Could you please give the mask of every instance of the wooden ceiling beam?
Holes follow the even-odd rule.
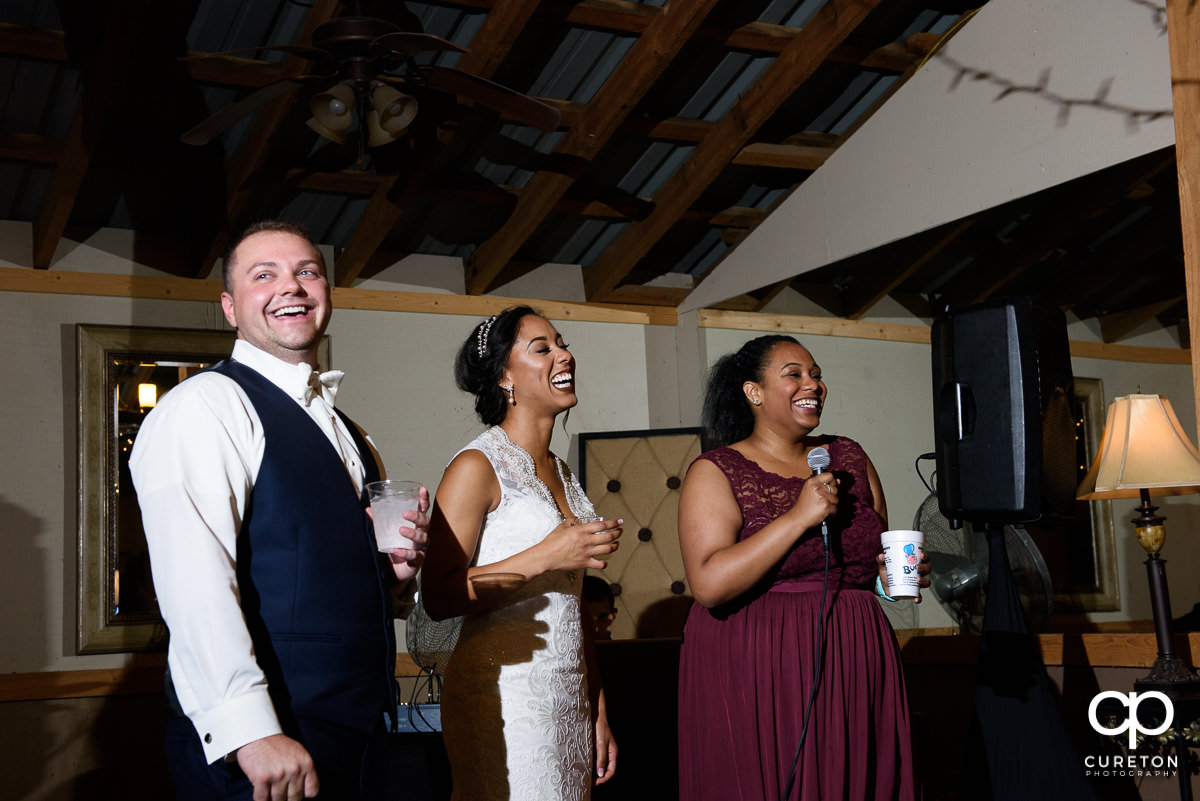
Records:
[[[335,267],[336,284],[342,287],[350,286],[368,264],[373,253],[378,249],[397,222],[409,198],[420,190],[436,157],[436,153],[425,153],[413,173],[386,179],[373,195],[346,247],[338,256]],[[496,0],[470,44],[470,51],[459,59],[456,69],[487,79],[491,78],[509,52],[518,35],[538,6],[538,0]],[[453,133],[439,132],[437,140],[443,148],[450,144]]]
[[[943,225],[910,238],[906,247],[902,247],[894,257],[885,258],[885,269],[872,275],[855,274],[858,280],[851,283],[843,294],[845,316],[849,319],[859,320],[874,306],[941,253],[971,227],[975,221],[973,217]]]
[[[1133,230],[1128,232],[1116,242],[1107,244],[1091,259],[1060,275],[1045,288],[1045,296],[1065,310],[1087,304],[1087,299],[1092,298],[1165,248],[1179,243],[1180,221],[1178,205],[1170,204],[1155,211],[1149,219],[1142,220]]]
[[[692,289],[665,286],[643,285],[631,284],[620,287],[618,291],[612,293],[612,299],[607,303],[658,306],[677,307]]]
[[[1196,119],[1200,111],[1200,99],[1197,95],[1195,82],[1200,73],[1200,9],[1194,0],[1166,0],[1166,6],[1177,159],[1177,181],[1180,206],[1190,352],[1196,424],[1200,427],[1200,224],[1195,216],[1200,213],[1200,144],[1197,140]]]
[[[296,98],[294,91],[265,105],[255,113],[251,129],[232,161],[228,176],[224,221],[214,233],[210,246],[197,265],[196,278],[207,277],[235,234],[238,220],[255,189],[263,166],[267,163],[274,137],[287,116]],[[340,7],[340,0],[315,0],[296,42],[309,43],[317,26],[335,16]],[[288,55],[280,70],[287,76],[304,74],[310,62],[294,55]]]
[[[280,184],[305,191],[322,192],[347,195],[372,196],[386,179],[376,174],[355,170],[348,170],[335,173],[313,172],[301,169],[291,169],[277,177]],[[521,188],[502,185],[481,185],[477,186],[445,184],[427,181],[415,190],[415,195],[423,199],[467,205],[515,206],[521,192]],[[722,210],[689,209],[684,216],[685,220],[722,228],[752,229],[767,217],[767,211],[746,207],[730,207]],[[632,217],[620,209],[625,205],[610,200],[573,198],[568,195],[560,199],[553,209],[555,214],[569,214],[602,219],[628,220]],[[50,153],[51,147],[34,142],[27,146],[16,143],[6,147],[5,135],[0,134],[0,159],[8,149],[17,152],[40,147]],[[652,198],[630,197],[629,202],[652,206]],[[264,180],[272,180],[271,175],[265,175]]]
[[[200,82],[247,88],[257,88],[284,77],[283,69],[279,64],[255,59],[213,55],[200,51],[189,51],[183,63],[190,77]],[[70,55],[67,49],[65,32],[59,30],[45,29],[0,22],[0,55],[64,65],[70,65]]]
[[[65,41],[65,32],[58,30],[44,29],[10,23],[0,22],[0,56],[6,56],[38,60],[53,63],[66,63],[70,59]]]
[[[745,147],[732,159],[732,163],[740,165],[811,171],[820,167],[836,148],[783,144],[754,143]]]
[[[539,10],[539,16],[559,19],[572,25],[623,34],[641,35],[661,13],[663,9],[623,0],[546,0]],[[781,53],[791,41],[801,34],[801,28],[760,22],[742,24],[708,18],[697,31],[695,38],[700,41],[717,43],[734,49],[757,53]],[[890,43],[872,50],[840,44],[829,56],[830,61],[855,64],[867,68],[903,72],[927,55],[941,38],[939,34],[917,33],[903,43]],[[499,0],[436,0],[436,5],[488,10]]]
[[[0,132],[0,160],[28,162],[39,164],[53,164],[60,160],[67,141],[61,137],[50,137],[33,134]]]
[[[845,40],[880,0],[829,0],[804,28],[800,36],[792,40],[755,83],[720,121],[709,136],[699,143],[686,163],[680,167],[655,196],[656,209],[646,220],[629,225],[606,251],[584,272],[588,299],[603,300],[682,215],[770,118],[777,108],[811,76],[838,44]]]
[[[1130,310],[1103,315],[1098,317],[1101,329],[1102,340],[1106,343],[1115,343],[1137,330],[1141,326],[1156,319],[1158,315],[1180,302],[1186,300],[1186,293],[1181,293],[1167,299]]]
[[[149,0],[123,0],[112,5],[101,41],[93,60],[86,70],[83,92],[70,124],[43,202],[33,225],[32,263],[37,270],[49,268],[90,165],[93,152],[104,130],[141,27],[141,21]]]
[[[1175,155],[1167,150],[1136,158],[1115,167],[1081,178],[1055,190],[1043,203],[1052,203],[1056,213],[1038,215],[1014,231],[1014,239],[1009,245],[995,245],[970,266],[962,278],[951,283],[944,294],[947,304],[957,307],[985,301],[1014,279],[1045,258],[1075,233],[1088,218],[1120,201],[1132,187],[1146,181],[1173,163]]]
[[[791,281],[789,285],[797,292],[832,315],[838,317],[844,317],[844,307],[842,293],[837,287],[829,284],[801,280],[805,277],[799,276]]]
[[[671,4],[651,22],[607,79],[585,111],[558,144],[554,155],[589,163],[600,151],[685,45],[718,0],[692,0]],[[496,234],[479,245],[468,262],[467,292],[484,295],[507,263],[534,232],[574,182],[574,175],[542,170],[535,173],[526,186],[510,219]]]
[[[792,279],[789,278],[775,283],[760,294],[756,295],[757,301],[755,307],[752,311],[759,312],[763,311],[765,307],[791,285]]]

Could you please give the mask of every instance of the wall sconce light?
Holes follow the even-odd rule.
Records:
[[[138,383],[138,405],[143,409],[153,408],[156,404],[157,400],[157,388],[156,384],[150,383]]]

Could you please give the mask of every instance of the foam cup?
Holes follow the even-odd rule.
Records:
[[[882,533],[881,538],[888,584],[887,590],[889,597],[898,598],[918,597],[920,593],[920,575],[918,571],[924,538],[922,532],[913,530],[890,530]]]

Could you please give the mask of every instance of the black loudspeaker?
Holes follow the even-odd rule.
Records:
[[[1015,297],[949,310],[932,324],[932,364],[939,508],[951,521],[1031,523],[1044,515],[1073,515],[1077,477],[1072,387],[1073,381],[1065,316],[1056,306],[1032,297]]]

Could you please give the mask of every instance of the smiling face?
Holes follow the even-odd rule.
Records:
[[[799,427],[806,434],[817,427],[827,395],[827,388],[821,378],[821,370],[807,349],[797,344],[782,342],[771,348],[760,382],[746,381],[742,388],[755,411],[756,423],[788,427]]]
[[[534,315],[527,315],[521,319],[500,386],[505,387],[512,386],[518,406],[536,413],[547,413],[555,415],[576,405],[575,380],[575,361],[557,330],[544,318]]]
[[[234,251],[228,270],[229,290],[221,295],[223,311],[229,323],[237,329],[238,337],[284,361],[294,364],[304,362],[317,367],[317,347],[329,320],[331,309],[330,293],[321,256],[309,241],[295,234],[277,231],[263,231],[247,237]]]

